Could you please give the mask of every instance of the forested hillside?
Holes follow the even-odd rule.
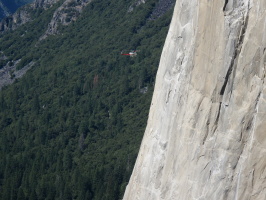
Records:
[[[31,63],[33,67],[21,78],[16,80],[12,85],[6,86],[0,91],[0,199],[34,200],[39,199],[79,199],[110,200],[121,199],[133,168],[146,124],[157,69],[163,44],[167,33],[172,13],[172,8],[158,17],[152,17],[155,9],[158,13],[158,0],[150,0],[143,4],[138,5],[135,0],[93,0],[83,11],[77,20],[66,26],[60,25],[57,35],[51,35],[43,40],[39,40],[45,32],[55,10],[63,1],[59,2],[47,10],[37,9],[31,11],[32,20],[13,31],[0,35],[0,69],[8,65],[21,69]],[[128,51],[132,49],[139,49],[137,57],[124,56],[120,55],[121,50]],[[15,78],[15,74],[11,70],[10,77]],[[71,8],[67,14],[71,15]]]

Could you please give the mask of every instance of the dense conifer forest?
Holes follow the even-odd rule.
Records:
[[[0,36],[0,51],[8,58],[0,62],[0,69],[7,64],[21,59],[17,66],[18,70],[33,61],[33,67],[20,79],[16,80],[14,84],[4,87],[0,92],[0,199],[7,200],[34,200],[73,199],[114,200],[121,199],[132,171],[146,124],[149,108],[162,47],[166,37],[172,14],[172,9],[157,19],[150,18],[158,0],[151,0],[134,8],[130,13],[128,8],[133,4],[134,0],[94,0],[84,10],[76,21],[67,26],[59,26],[59,34],[49,36],[43,40],[38,40],[44,33],[54,11],[60,3],[56,4],[47,10],[38,9],[30,11],[34,19],[12,32],[5,33]],[[120,51],[134,49],[139,50],[137,57],[121,56]]]

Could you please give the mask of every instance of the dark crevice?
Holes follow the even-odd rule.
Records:
[[[235,62],[234,62],[236,58],[236,54],[235,54],[233,59],[232,59],[228,70],[225,77],[224,83],[221,89],[220,94],[220,95],[224,95],[225,89],[227,84],[229,80],[229,78],[232,72],[233,68]]]
[[[229,0],[225,0],[224,6],[223,7],[223,11],[225,11],[227,5]]]
[[[256,101],[255,108],[255,110],[258,105],[260,98],[260,97],[262,93],[262,91],[260,91],[258,95]]]
[[[210,126],[210,120],[211,116],[210,118],[211,114],[212,110],[211,112],[211,109],[208,115],[209,116],[207,122],[206,123],[206,127],[207,129],[205,134],[203,138],[202,145],[204,145],[209,134],[210,128],[209,130]]]
[[[230,65],[225,77],[224,83],[221,89],[220,94],[220,95],[224,95],[225,89],[228,82],[231,74],[234,68],[235,63],[237,63],[239,52],[240,54],[241,50],[245,35],[248,24],[249,17],[248,12],[244,21],[244,23],[239,35],[239,39],[234,52],[233,57],[230,63]],[[249,4],[248,6],[248,11],[249,9]],[[227,1],[225,3],[229,1],[227,0]],[[234,74],[235,76],[235,73]]]
[[[238,51],[240,52],[241,50],[245,35],[246,31],[248,25],[249,17],[248,13],[247,13],[244,25],[242,30],[241,31],[239,40],[239,44],[238,47],[239,47]]]
[[[215,120],[214,124],[213,128],[214,127],[212,131],[213,135],[217,129],[218,125],[219,117],[220,119],[221,108],[222,102],[220,102],[217,116]]]
[[[208,162],[203,169],[203,170],[200,171],[203,172],[207,167],[210,163],[211,162]]]

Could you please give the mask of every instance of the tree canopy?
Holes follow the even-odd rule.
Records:
[[[34,19],[16,30],[0,36],[0,49],[8,59],[4,62],[21,60],[17,68],[22,68],[31,61],[36,62],[23,78],[16,80],[14,84],[4,87],[0,93],[0,199],[27,199],[31,200],[40,199],[87,199],[102,200],[121,199],[132,171],[146,124],[153,89],[160,56],[171,18],[172,9],[156,20],[148,19],[158,1],[152,0],[133,8],[132,12],[127,11],[134,1],[128,0],[93,0],[84,10],[77,20],[69,25],[59,27],[59,34],[50,36],[40,42],[39,39],[45,31],[53,13],[58,4],[45,11],[39,9],[31,11]],[[120,51],[125,50],[136,49],[140,50],[136,57],[121,56]]]

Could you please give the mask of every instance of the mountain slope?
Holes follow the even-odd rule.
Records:
[[[10,12],[4,4],[0,1],[0,19],[1,19],[11,14],[10,13]]]
[[[5,17],[9,16],[15,12],[18,8],[26,4],[33,2],[33,0],[0,0],[0,20],[4,18]]]
[[[222,200],[241,200],[245,199],[254,200],[261,200],[266,198],[266,181],[265,177],[266,161],[265,141],[266,119],[266,103],[265,99],[266,91],[266,73],[265,68],[266,50],[266,2],[262,0],[255,1],[247,0],[209,1],[205,0],[201,1],[196,0],[188,1],[177,0],[172,21],[162,55],[156,79],[156,83],[149,115],[148,123],[132,176],[125,192],[124,199],[129,200],[135,199],[166,200],[174,199],[187,200],[195,199]]]
[[[40,8],[30,10],[31,20],[25,24],[0,36],[1,68],[14,67],[10,72],[10,79],[15,79],[13,84],[2,88],[0,95],[0,199],[121,199],[133,167],[145,126],[156,73],[163,42],[166,36],[172,13],[171,9],[159,18],[153,20],[149,19],[158,2],[154,0],[135,6],[132,12],[127,11],[136,1],[112,0],[94,0],[86,6],[77,19],[66,25],[58,24],[56,35],[48,35],[45,39],[39,40],[46,32],[56,11],[65,1],[60,1],[44,9]],[[24,69],[31,62],[32,66],[22,78],[16,80],[16,70]],[[129,51],[133,49],[139,50],[137,57],[129,57],[120,55],[121,50]]]

